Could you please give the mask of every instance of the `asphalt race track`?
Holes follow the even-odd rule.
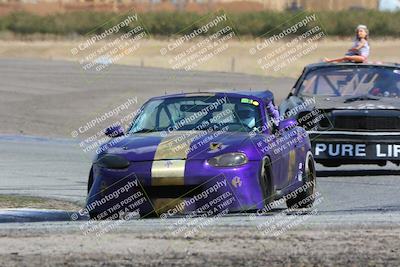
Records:
[[[22,194],[70,200],[83,204],[86,196],[87,177],[91,162],[89,157],[82,152],[77,143],[62,139],[54,139],[2,136],[0,140],[1,161],[0,172],[0,189],[2,194]],[[400,200],[399,196],[400,188],[399,178],[400,168],[392,164],[389,164],[385,167],[362,165],[363,166],[352,165],[335,168],[327,168],[317,164],[318,175],[317,190],[323,195],[323,200],[318,208],[318,212],[341,214],[349,212],[388,212],[395,211],[400,212]]]
[[[279,101],[286,96],[294,83],[294,78],[272,78],[234,73],[198,72],[175,71],[163,69],[113,65],[103,73],[84,72],[77,63],[64,61],[54,61],[23,59],[0,59],[0,134],[20,134],[38,136],[71,138],[70,132],[76,129],[96,117],[127,101],[127,99],[137,98],[138,103],[129,107],[131,112],[137,109],[151,97],[160,95],[185,92],[233,90],[263,90],[273,88],[275,98]]]
[[[172,266],[179,264],[202,265],[206,264],[225,265],[240,264],[250,266],[261,264],[269,266],[278,266],[282,264],[319,265],[331,266],[352,263],[356,266],[375,265],[400,265],[400,167],[389,164],[385,167],[358,165],[352,165],[334,168],[317,167],[317,190],[322,197],[313,216],[306,217],[298,224],[277,236],[263,235],[259,227],[266,219],[283,215],[287,217],[292,215],[284,213],[284,206],[276,209],[266,216],[254,216],[247,214],[226,215],[206,226],[193,236],[174,235],[171,230],[180,218],[163,220],[159,219],[134,220],[123,223],[102,236],[84,234],[81,227],[84,221],[39,222],[33,223],[0,223],[0,266],[17,266],[31,264],[39,264],[43,266],[65,265],[70,266],[90,266],[100,262],[115,266],[147,265],[156,266]],[[83,205],[85,200],[87,177],[92,157],[80,148],[77,141],[67,136],[71,129],[59,122],[61,130],[55,130],[57,137],[43,137],[21,136],[17,131],[21,128],[24,133],[37,133],[35,127],[40,124],[48,131],[57,127],[57,121],[67,115],[55,112],[46,119],[45,113],[40,113],[42,117],[26,125],[19,123],[15,129],[9,124],[16,120],[34,120],[38,113],[29,112],[29,101],[40,101],[33,95],[40,95],[45,106],[46,100],[44,91],[57,86],[58,97],[63,89],[66,97],[73,100],[73,93],[81,94],[101,87],[100,94],[114,84],[97,81],[91,83],[79,82],[80,71],[71,71],[77,67],[73,63],[26,60],[0,60],[0,102],[3,106],[0,114],[2,129],[8,129],[0,138],[0,194],[19,194],[63,199]],[[203,72],[195,74],[180,73],[173,81],[168,81],[168,87],[178,91],[184,87],[191,91],[197,86],[203,90],[210,90],[215,87],[229,88],[237,81],[241,81],[241,88],[251,84],[255,87],[261,87],[265,78],[237,74],[217,73],[208,74]],[[132,83],[143,91],[154,82],[146,95],[163,94],[162,77],[168,76],[166,70],[149,69],[119,66],[116,76],[131,73],[134,77],[131,81],[124,79],[114,79],[115,87],[121,89]],[[50,71],[46,78],[44,72],[58,68],[64,70],[65,76],[52,76]],[[270,85],[285,84],[288,89],[292,80],[274,79]],[[17,79],[19,71],[24,71],[25,83]],[[287,93],[279,90],[279,99]],[[58,103],[52,97],[51,108]],[[193,85],[193,78],[197,84]]]

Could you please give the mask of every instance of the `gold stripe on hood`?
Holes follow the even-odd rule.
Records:
[[[184,185],[185,161],[190,150],[190,145],[193,138],[193,133],[181,131],[178,132],[170,133],[161,141],[157,148],[152,165],[152,185],[155,186],[180,185]]]
[[[154,160],[180,159],[187,159],[187,154],[190,148],[191,142],[194,137],[193,132],[180,131],[178,132],[174,132],[167,135],[160,143],[157,148],[154,158]]]

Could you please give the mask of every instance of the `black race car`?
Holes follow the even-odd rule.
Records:
[[[280,106],[280,113],[290,117],[296,117],[299,124],[306,128],[310,136],[316,161],[326,166],[335,167],[344,164],[377,164],[383,166],[389,161],[399,165],[400,161],[400,64],[365,63],[361,64],[351,63],[317,63],[306,66],[291,92]]]

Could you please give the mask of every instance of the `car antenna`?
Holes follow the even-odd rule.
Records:
[[[164,94],[167,95],[167,90],[165,88]]]

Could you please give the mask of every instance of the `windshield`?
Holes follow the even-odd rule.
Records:
[[[299,90],[299,95],[308,96],[314,95],[329,96],[346,96],[369,95],[380,97],[389,97],[398,98],[400,95],[400,69],[380,67],[362,66],[334,66],[314,70],[308,73],[302,83]]]
[[[218,130],[249,132],[256,127],[260,127],[261,123],[260,109],[258,101],[246,98],[235,98],[216,96],[194,96],[192,97],[181,97],[153,100],[146,103],[138,116],[135,120],[129,132],[132,133],[144,132],[165,131]]]

